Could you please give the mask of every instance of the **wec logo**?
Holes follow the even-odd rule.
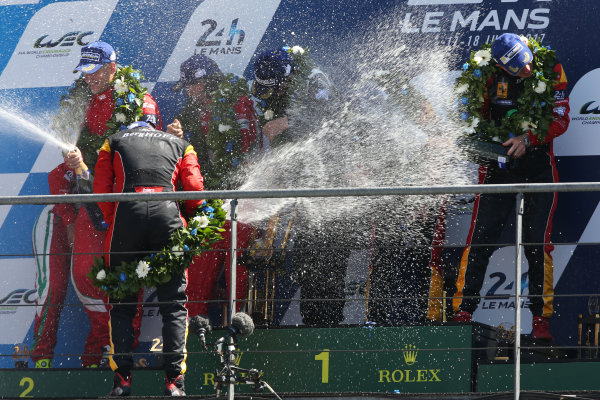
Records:
[[[594,101],[590,101],[582,105],[581,109],[580,110],[580,114],[596,114],[596,115],[600,114],[600,107],[598,102]],[[592,106],[595,105],[595,107]]]
[[[35,303],[35,295],[33,299],[29,298],[36,293],[36,289],[16,289],[11,292],[5,297],[0,299],[0,305],[11,305],[23,303],[27,304],[31,304]]]
[[[75,43],[81,46],[84,46],[90,42],[88,41],[84,42],[83,39],[88,36],[94,33],[93,31],[88,31],[84,32],[78,31],[73,31],[63,35],[62,37],[55,41],[49,39],[44,42],[49,35],[44,35],[36,40],[33,46],[35,48],[51,48],[59,46],[73,46]]]

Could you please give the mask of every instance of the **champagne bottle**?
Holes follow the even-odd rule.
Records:
[[[80,194],[89,194],[93,193],[93,178],[90,173],[89,169],[85,163],[81,162],[80,166],[75,169],[76,178],[79,191]]]
[[[79,194],[93,194],[93,177],[86,164],[82,161],[79,166],[75,169],[77,189]],[[105,230],[108,228],[108,224],[104,220],[103,214],[97,203],[84,203],[84,206],[89,216],[92,223],[97,230]]]

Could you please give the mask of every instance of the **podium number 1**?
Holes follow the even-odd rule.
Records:
[[[320,353],[315,356],[315,360],[323,362],[322,363],[322,383],[328,383],[329,377],[329,351],[328,349],[324,349],[324,351]]]

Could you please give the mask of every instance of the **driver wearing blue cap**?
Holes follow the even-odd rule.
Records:
[[[297,143],[319,137],[319,131],[324,123],[340,113],[343,104],[334,87],[325,73],[318,69],[306,50],[299,46],[273,49],[260,53],[254,63],[254,78],[252,90],[263,133],[268,140],[273,151],[277,152],[286,143]],[[278,224],[282,221],[287,221],[286,229],[294,225],[292,260],[300,288],[300,313],[304,324],[311,326],[336,326],[344,320],[343,310],[345,303],[344,284],[351,244],[355,239],[345,221],[334,221],[313,217],[315,210],[298,201],[292,210],[283,208],[269,223]],[[297,174],[296,163],[287,161],[288,165],[280,165],[279,173],[290,176]],[[310,185],[327,185],[326,180],[315,181],[309,173],[304,175]],[[259,242],[269,248],[273,240],[265,234]],[[300,162],[309,164],[314,161],[308,157]],[[285,242],[276,244],[280,248],[285,248]]]
[[[549,122],[539,117],[521,125],[524,133],[518,136],[513,135],[501,144],[508,148],[507,154],[514,158],[509,169],[492,164],[479,166],[479,184],[551,183],[559,181],[553,153],[553,139],[564,133],[569,125],[569,104],[567,92],[567,80],[561,63],[556,62],[554,51],[548,47],[541,52],[542,45],[512,33],[506,33],[499,36],[491,45],[491,55],[499,67],[485,83],[484,104],[480,114],[498,129],[505,128],[512,114],[528,106],[531,100],[523,101],[525,89],[533,87],[536,93],[542,94],[547,92],[552,102],[537,102],[541,111],[535,115],[547,114]],[[489,260],[496,247],[488,244],[497,243],[515,204],[514,194],[477,194],[475,201],[470,231],[460,264],[453,303],[454,321],[470,321],[480,301],[479,294],[483,284]],[[557,195],[553,192],[524,194],[523,240],[527,243],[537,243],[525,246],[525,253],[529,266],[529,307],[533,316],[532,327],[532,338],[548,341],[552,339],[549,320],[553,313],[553,263],[551,253],[554,247],[550,242],[553,214],[556,207]],[[540,77],[544,77],[553,87],[542,86]],[[532,133],[533,128],[543,127],[544,132]]]
[[[285,51],[277,49],[266,52],[259,56],[255,64],[254,79],[252,86],[252,94],[256,97],[260,99],[266,100],[270,98],[274,95],[281,95],[286,87],[286,82],[290,77],[294,67],[294,62],[292,57]]]
[[[116,53],[112,46],[106,42],[96,41],[87,45],[82,48],[80,61],[74,71],[74,72],[79,71],[88,74],[93,74],[106,64],[116,63],[117,59]]]
[[[531,76],[532,72],[533,54],[525,42],[518,35],[512,34],[503,34],[496,39],[492,44],[491,51],[499,66],[510,75],[522,78],[527,78]]]

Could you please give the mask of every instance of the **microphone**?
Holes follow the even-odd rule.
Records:
[[[208,319],[203,317],[200,315],[196,315],[190,319],[189,324],[189,331],[198,337],[203,347],[206,348],[206,343],[205,334],[212,332],[212,328]]]
[[[217,347],[217,351],[219,354],[223,365],[235,365],[236,349],[236,336],[245,337],[251,335],[254,330],[254,324],[252,318],[246,313],[239,312],[232,315],[231,319],[231,323],[228,329],[228,333],[223,337],[219,338],[216,343]]]
[[[228,329],[229,331],[227,335],[223,339],[233,336],[234,337],[238,336],[242,338],[249,336],[253,333],[254,329],[254,324],[252,318],[248,314],[241,312],[237,312],[232,316],[232,320],[231,325]]]

